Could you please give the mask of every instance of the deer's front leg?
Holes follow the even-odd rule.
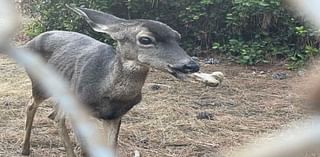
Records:
[[[103,126],[106,138],[106,140],[105,141],[107,146],[113,150],[114,150],[114,153],[116,153],[117,147],[118,136],[121,123],[121,118],[117,118],[119,119],[109,120],[104,120],[103,122]]]
[[[29,155],[30,153],[30,145],[31,133],[33,122],[37,109],[39,105],[43,100],[44,99],[40,98],[33,96],[30,101],[27,107],[27,112],[25,128],[25,133],[24,140],[22,148],[22,155]]]
[[[64,147],[66,151],[67,157],[76,157],[75,152],[74,154],[72,143],[69,135],[68,132],[66,125],[66,117],[64,113],[61,109],[60,110],[57,104],[54,107],[54,111],[47,117],[55,121],[57,126],[59,130],[59,134],[64,145]]]

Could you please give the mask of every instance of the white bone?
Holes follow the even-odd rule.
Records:
[[[221,84],[224,78],[224,76],[222,72],[214,72],[210,74],[206,73],[198,72],[197,73],[189,74],[188,77],[198,82],[200,82],[212,87],[216,87]]]
[[[141,155],[139,151],[137,150],[135,150],[134,153],[134,157],[141,157]]]

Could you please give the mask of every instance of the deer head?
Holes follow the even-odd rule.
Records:
[[[179,46],[179,42],[181,35],[166,24],[157,21],[141,19],[131,20],[122,19],[109,14],[98,11],[83,8],[69,7],[84,18],[95,31],[105,33],[109,35],[118,42],[117,49],[123,60],[133,61],[139,64],[161,70],[169,73],[180,79],[184,79],[185,74],[192,73],[199,71],[199,65],[188,56],[184,49]]]

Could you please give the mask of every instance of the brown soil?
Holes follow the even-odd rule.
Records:
[[[247,67],[230,64],[221,64],[217,65],[203,65],[202,72],[222,71],[227,78],[222,85],[216,88],[208,87],[201,84],[184,82],[179,81],[167,74],[154,71],[150,73],[143,91],[144,95],[143,101],[128,113],[123,119],[119,141],[121,156],[132,156],[134,150],[140,151],[144,157],[210,157],[221,152],[227,152],[246,143],[262,134],[270,133],[306,116],[301,109],[303,105],[302,99],[295,93],[292,84],[300,79],[296,72],[288,71],[281,67],[272,66],[256,67]],[[0,156],[20,156],[21,146],[24,130],[25,108],[31,94],[30,82],[24,70],[5,56],[0,56]],[[53,157],[58,156],[65,156],[65,152],[54,123],[47,117],[52,110],[52,104],[49,100],[40,107],[35,120],[32,136],[32,156],[38,157],[47,156]],[[271,74],[277,71],[284,71],[289,74],[289,78],[284,80],[272,80]],[[211,116],[210,120],[199,120],[196,116],[201,112],[208,112]],[[167,85],[161,86],[159,90],[155,90],[150,87],[153,83]],[[266,74],[259,74],[263,70]]]

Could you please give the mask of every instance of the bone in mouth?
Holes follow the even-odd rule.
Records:
[[[186,79],[190,81],[195,81],[206,84],[208,86],[212,87],[216,87],[221,84],[224,79],[224,76],[222,72],[214,72],[210,74],[206,73],[199,72],[195,73],[189,74],[186,76],[190,79]]]

